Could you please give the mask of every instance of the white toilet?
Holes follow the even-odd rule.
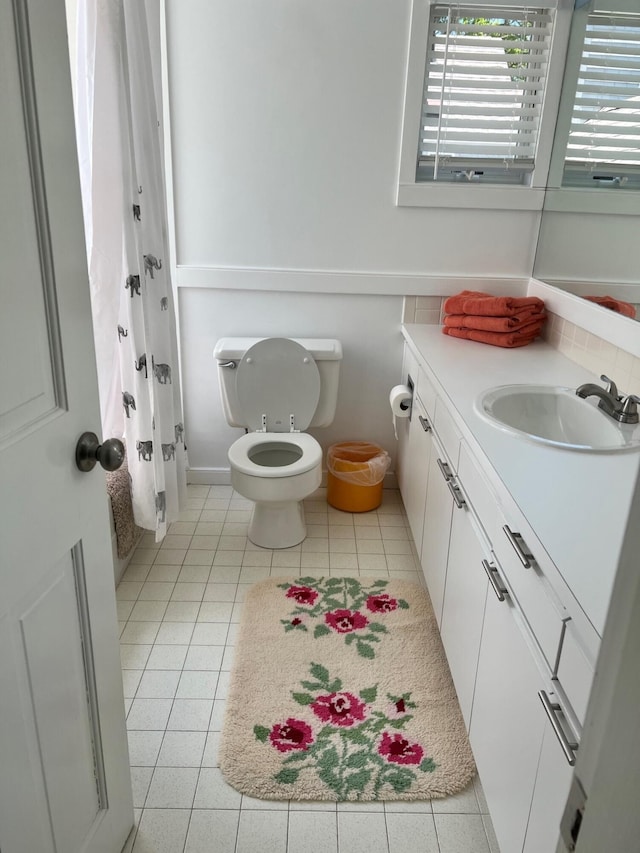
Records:
[[[249,539],[258,546],[273,549],[292,547],[305,539],[306,531],[302,502],[321,484],[322,450],[318,442],[303,431],[310,427],[326,427],[334,420],[343,347],[337,339],[225,338],[218,341],[213,352],[217,362],[223,408],[227,422],[232,426],[245,427],[247,433],[233,443],[228,454],[231,471],[231,483],[237,492],[255,504],[248,532]]]

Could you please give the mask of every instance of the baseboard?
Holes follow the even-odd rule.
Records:
[[[230,485],[231,481],[229,468],[211,468],[199,467],[187,469],[187,483],[195,485]],[[385,475],[383,488],[388,489],[398,489],[398,484],[395,472],[387,472]],[[327,472],[323,470],[321,486],[326,486]]]
[[[229,468],[211,468],[198,467],[187,469],[187,483],[197,485],[230,485],[231,481]]]

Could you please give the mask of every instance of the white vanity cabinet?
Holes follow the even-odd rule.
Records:
[[[558,829],[571,784],[572,768],[568,763],[560,747],[557,737],[548,721],[544,729],[542,748],[536,774],[536,779],[527,828],[523,853],[542,853],[546,851],[555,852],[558,837]]]
[[[507,595],[502,602],[490,591],[485,612],[469,736],[502,853],[522,852],[534,790],[546,719],[537,694],[543,683],[540,673],[516,621],[517,614]],[[546,853],[554,853],[552,847]]]
[[[441,628],[447,565],[451,533],[451,526],[454,503],[450,487],[453,475],[442,446],[434,435],[429,465],[426,501],[423,510],[424,521],[422,543],[416,543],[420,557],[421,564],[432,602],[438,626]]]
[[[470,723],[488,583],[482,562],[488,559],[490,549],[483,542],[466,506],[454,509],[448,558],[446,569],[446,584],[440,630],[463,716],[468,729]]]
[[[416,391],[414,391],[410,420],[401,422],[402,438],[399,434],[398,476],[401,492],[406,498],[406,511],[412,535],[418,549],[422,543],[429,467],[432,450],[431,428],[426,409]]]
[[[418,393],[418,406],[432,428],[428,441],[416,431],[402,451],[405,478],[398,478],[412,530],[421,531],[421,540],[415,539],[447,657],[502,853],[553,853],[559,836],[559,825],[573,771],[558,738],[570,743],[578,739],[593,675],[595,639],[583,640],[592,629],[546,551],[486,457],[472,449],[473,442],[447,394],[445,381],[435,390],[440,377],[427,371],[412,352],[414,380],[430,402],[426,407]],[[549,698],[547,712],[539,696],[542,690]]]
[[[415,359],[409,349],[405,348],[403,367],[403,382],[413,387],[413,396],[409,419],[397,419],[396,426],[398,438],[397,467],[397,477],[400,490],[403,498],[412,535],[419,552],[421,546],[425,513],[425,505],[431,453],[431,420],[434,414],[428,412],[419,395],[419,380],[421,372]],[[425,385],[427,399],[430,399],[429,388]]]

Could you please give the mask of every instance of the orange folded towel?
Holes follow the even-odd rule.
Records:
[[[491,294],[485,293],[480,291],[464,290],[457,294],[456,294],[446,299],[443,306],[443,310],[448,314],[458,314],[469,313],[465,311],[464,304],[468,299],[486,297],[493,298]]]
[[[444,326],[442,328],[443,333],[451,336],[502,347],[513,348],[527,345],[533,341],[539,335],[542,324],[532,324],[536,328],[523,333],[522,331],[512,332],[491,332],[480,330],[455,328]]]
[[[474,291],[462,291],[461,293],[448,298],[443,305],[446,314],[462,314],[503,317],[516,315],[525,310],[532,310],[543,311],[545,302],[537,297],[501,297]]]
[[[600,305],[603,307],[621,314],[626,317],[635,318],[636,314],[636,309],[632,304],[616,299],[610,296],[604,295],[606,296],[586,296],[584,298]]]
[[[544,322],[547,317],[546,313],[535,310],[526,309],[510,317],[500,317],[462,314],[452,314],[445,317],[444,322],[445,326],[453,328],[465,328],[495,332],[522,331],[531,323]]]

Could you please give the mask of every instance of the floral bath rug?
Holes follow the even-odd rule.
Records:
[[[474,762],[428,594],[417,584],[386,579],[305,577],[292,579],[274,578],[255,584],[247,593],[223,726],[220,760],[223,775],[234,788],[256,798],[283,800],[415,800],[446,796],[464,789],[475,773]]]

